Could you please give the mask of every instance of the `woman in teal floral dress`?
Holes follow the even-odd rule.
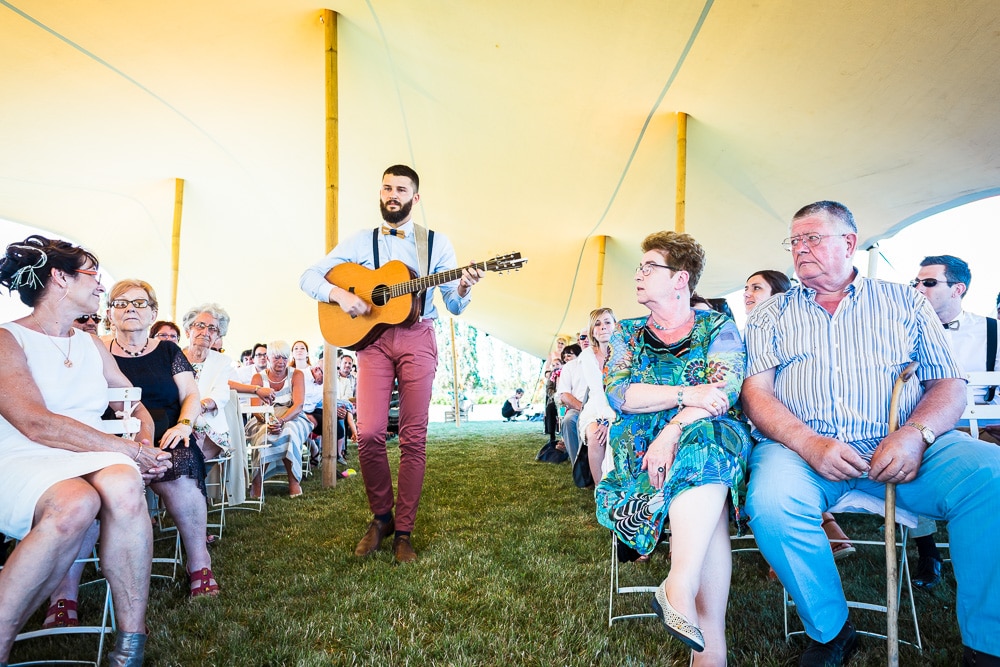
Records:
[[[621,321],[611,339],[604,379],[608,398],[617,415],[609,434],[615,467],[596,488],[597,517],[601,524],[614,531],[621,542],[644,555],[653,551],[669,516],[672,539],[671,571],[654,596],[653,606],[670,633],[696,651],[694,665],[724,665],[726,661],[725,618],[731,570],[729,531],[730,507],[738,517],[745,490],[746,464],[752,444],[738,401],[745,368],[745,350],[733,320],[716,312],[691,310],[690,298],[704,267],[704,250],[690,235],[661,231],[644,239],[642,261],[635,275],[638,302],[651,310],[647,317]]]

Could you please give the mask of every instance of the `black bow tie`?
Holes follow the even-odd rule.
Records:
[[[958,320],[956,320],[943,324],[944,329],[949,330],[947,329],[958,330],[960,324]]]

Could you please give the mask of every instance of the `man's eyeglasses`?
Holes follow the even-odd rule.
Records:
[[[109,306],[114,309],[124,309],[131,305],[138,309],[144,309],[151,306],[149,299],[138,299],[132,300],[120,299],[116,299],[109,302]]]
[[[190,326],[200,331],[207,331],[212,334],[219,334],[220,330],[216,325],[207,324],[203,322],[193,322]]]
[[[916,288],[920,284],[927,288],[932,288],[943,282],[949,286],[953,286],[957,282],[947,281],[948,280],[943,281],[933,278],[929,278],[925,279],[914,279],[910,281],[909,286]]]
[[[265,352],[260,352],[262,353],[257,353],[253,355],[253,357],[258,358],[263,358],[267,357],[267,353]]]
[[[821,243],[823,239],[831,237],[844,237],[848,234],[811,234],[788,238],[784,240],[781,245],[787,251],[791,251],[797,249],[801,244],[805,243],[808,247],[812,248],[817,246]]]
[[[178,334],[172,331],[165,331],[163,332],[157,333],[154,337],[161,340],[165,340],[175,342],[179,340]]]
[[[635,271],[637,272],[641,272],[643,276],[649,276],[653,268],[659,268],[668,269],[676,272],[681,270],[668,265],[650,262],[639,264]]]
[[[96,324],[100,322],[100,316],[96,314],[89,315],[84,315],[80,317],[75,318],[76,323],[84,324],[90,321],[94,322]]]

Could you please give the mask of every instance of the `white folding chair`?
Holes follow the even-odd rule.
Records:
[[[896,544],[899,560],[896,605],[898,609],[904,583],[907,593],[913,622],[914,634],[914,641],[900,641],[915,647],[919,653],[923,651],[909,571],[906,548],[908,529],[917,526],[917,515],[897,506],[896,516],[899,538]],[[853,489],[846,494],[832,507],[827,511],[834,514],[843,513],[868,514],[884,516],[885,508],[883,499]],[[784,637],[787,643],[793,635],[804,634],[804,630],[790,630],[790,613],[796,605],[783,586]],[[888,614],[888,603],[848,600],[846,605],[850,608]],[[876,546],[884,554],[886,542],[882,539],[874,540],[861,540],[854,537],[849,540],[855,547]],[[857,628],[858,634],[884,639],[887,639],[887,634]],[[852,567],[854,559],[839,561],[842,572]]]
[[[16,665],[47,664],[77,664],[100,665],[104,652],[105,636],[116,631],[110,586],[105,578],[99,576],[95,580],[85,582],[82,586],[104,584],[104,591],[100,623],[93,625],[83,625],[72,627],[61,627],[37,630],[19,633],[15,638],[15,642],[25,641],[33,639],[63,635],[94,634],[98,635],[97,655],[94,661],[67,659],[35,661],[12,663],[12,667]],[[115,418],[102,420],[102,428],[106,433],[132,438],[139,432],[142,423],[132,415],[135,406],[141,398],[141,388],[129,387],[108,389],[108,403],[123,402],[123,408],[115,412]],[[96,573],[100,575],[100,560],[96,550],[90,557],[77,559],[77,563],[93,565]]]
[[[967,425],[972,436],[978,439],[981,422],[987,422],[991,424],[1000,424],[1000,404],[993,403],[989,404],[977,404],[975,400],[976,389],[983,387],[1000,387],[1000,371],[984,372],[970,372],[965,375],[967,382],[967,405],[958,425],[963,426]]]
[[[245,503],[257,505],[258,510],[262,510],[265,498],[263,478],[264,474],[263,466],[257,464],[254,460],[256,452],[264,446],[254,446],[247,438],[246,447],[250,481],[259,473],[262,481],[259,499],[249,499]],[[241,414],[248,428],[251,420],[255,419],[257,415],[262,415],[266,422],[274,418],[275,411],[273,406],[264,404],[254,405],[247,403],[243,403],[239,405]],[[265,436],[265,444],[267,440]]]
[[[15,643],[34,639],[67,635],[96,634],[98,638],[97,654],[94,660],[69,659],[62,656],[58,659],[52,660],[35,660],[22,662],[10,663],[10,667],[19,667],[28,665],[53,664],[75,664],[99,666],[103,656],[106,636],[116,631],[113,605],[110,586],[104,577],[100,577],[82,584],[81,586],[104,585],[104,590],[100,620],[100,624],[42,629],[19,633],[15,638]],[[91,557],[77,559],[77,563],[90,564],[94,566],[96,574],[100,575],[100,567],[99,558],[95,550]],[[86,616],[81,616],[82,621]]]

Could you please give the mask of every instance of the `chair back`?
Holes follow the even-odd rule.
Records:
[[[116,419],[102,421],[102,426],[105,432],[112,435],[120,435],[127,438],[133,438],[139,431],[141,427],[141,421],[131,414],[141,398],[142,389],[137,387],[108,388],[108,403],[123,402],[123,409],[115,412]]]
[[[967,398],[966,407],[959,424],[968,426],[971,434],[974,438],[979,438],[979,427],[985,422],[992,424],[1000,424],[1000,404],[993,403],[989,404],[977,404],[974,399],[976,387],[983,387],[1000,386],[1000,371],[982,372],[971,372],[964,375],[967,381],[966,394]]]

